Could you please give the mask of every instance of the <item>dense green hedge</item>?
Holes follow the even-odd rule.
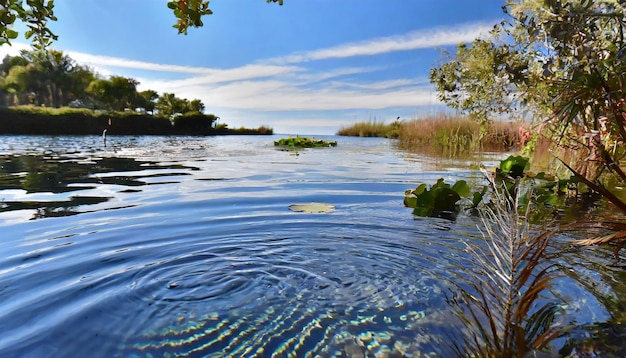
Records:
[[[152,115],[133,112],[110,112],[94,111],[86,109],[62,108],[46,108],[26,106],[0,108],[0,134],[65,135],[78,135],[101,134],[107,128],[107,135],[161,135],[176,134],[197,135],[240,134],[241,133],[228,133],[233,130],[217,130],[211,127],[216,118],[214,115],[192,114],[175,117],[173,124],[168,118]],[[246,134],[269,134],[265,130],[261,131],[251,129],[246,131]]]

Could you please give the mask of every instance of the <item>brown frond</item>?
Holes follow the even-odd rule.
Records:
[[[537,308],[537,302],[551,286],[552,280],[559,276],[554,266],[546,263],[543,257],[551,236],[555,234],[556,230],[544,230],[535,235],[531,234],[527,219],[530,208],[523,214],[518,211],[517,195],[509,195],[492,182],[492,204],[481,209],[481,224],[479,229],[484,239],[483,245],[467,244],[467,250],[471,255],[472,263],[476,270],[470,271],[467,278],[473,293],[459,286],[459,292],[464,299],[454,301],[461,324],[466,327],[464,340],[465,348],[464,356],[511,357],[522,357],[532,350],[539,350],[547,348],[552,340],[565,334],[565,327],[555,323],[560,306],[553,302]]]
[[[626,240],[626,231],[622,231],[620,232],[614,233],[607,235],[592,238],[584,239],[573,241],[573,244],[585,246],[601,245],[606,244],[613,241],[618,241],[622,242]]]

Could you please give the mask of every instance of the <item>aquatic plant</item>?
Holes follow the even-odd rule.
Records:
[[[286,138],[282,138],[277,141],[274,141],[274,145],[286,148],[306,148],[329,147],[333,147],[337,146],[337,141],[327,141],[313,138],[309,137],[302,137],[298,136],[294,137],[290,136]]]
[[[571,207],[579,199],[574,195],[568,195],[577,192],[579,180],[574,176],[567,178],[561,178],[545,172],[534,173],[529,171],[529,158],[511,155],[500,162],[494,173],[485,174],[493,178],[495,185],[506,192],[508,196],[515,197],[519,195],[518,202],[522,210],[533,204],[535,208],[530,218],[532,222],[537,223],[558,213],[567,207]]]
[[[442,177],[436,183],[429,188],[426,184],[420,184],[415,189],[405,191],[404,205],[413,209],[415,215],[453,218],[460,210],[458,203],[461,198],[467,198],[471,193],[471,189],[465,180],[459,180],[453,185],[445,183]],[[469,207],[475,207],[481,202],[483,197],[487,190],[485,186],[481,192],[475,192],[471,200],[472,205]]]
[[[532,208],[528,205],[524,211],[520,211],[519,196],[511,196],[491,178],[492,204],[479,209],[481,220],[480,229],[484,240],[483,245],[466,243],[474,269],[464,272],[464,286],[458,284],[458,290],[449,299],[463,328],[461,335],[462,344],[455,344],[454,349],[460,357],[525,357],[533,352],[541,352],[550,348],[550,342],[566,333],[569,327],[559,320],[561,309],[558,302],[543,299],[542,294],[550,289],[552,281],[560,275],[555,266],[544,261],[544,254],[550,238],[557,230],[545,229],[532,233],[528,222]]]

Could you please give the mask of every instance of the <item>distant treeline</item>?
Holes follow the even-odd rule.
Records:
[[[108,135],[209,135],[232,134],[273,134],[271,128],[261,127],[257,129],[230,129],[224,124],[218,126],[214,125],[218,117],[211,114],[191,113],[176,116],[171,119],[166,117],[135,112],[108,112],[69,108],[47,108],[28,106],[19,106],[21,107],[0,108],[0,134],[57,135],[85,135],[94,134],[101,135],[106,128]]]
[[[216,134],[272,134],[272,128],[261,127],[257,129],[231,129],[224,123],[216,125],[218,117],[212,114],[205,114],[205,105],[198,99],[179,98],[173,93],[160,94],[150,89],[138,91],[139,81],[129,77],[113,76],[105,78],[86,66],[80,65],[62,51],[51,50],[45,51],[21,51],[19,56],[6,56],[0,63],[0,134],[101,134],[106,128],[109,135],[176,134],[209,135]]]

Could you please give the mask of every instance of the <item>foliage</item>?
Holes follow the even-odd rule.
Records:
[[[103,78],[92,72],[89,68],[76,64],[73,59],[59,51],[49,50],[45,51],[22,51],[20,56],[6,56],[0,66],[0,73],[4,79],[0,83],[0,105],[20,105],[29,104],[50,107],[61,107],[68,106],[116,111],[139,111],[152,113],[156,110],[162,115],[169,117],[182,114],[204,112],[205,106],[200,99],[191,100],[176,97],[174,93],[165,93],[161,96],[154,90],[137,91],[138,81],[132,78],[114,75],[107,78]]]
[[[139,82],[133,79],[120,76],[112,76],[108,79],[94,79],[85,90],[85,93],[91,95],[92,102],[99,102],[98,107],[120,111],[133,108],[138,96],[136,88]]]
[[[229,129],[226,123],[222,123],[217,125],[214,131],[215,134],[241,135],[273,135],[273,129],[270,127],[262,125],[256,128],[248,128],[242,127]]]
[[[26,39],[32,38],[32,45],[35,49],[45,51],[57,37],[48,27],[48,21],[56,21],[57,19],[54,15],[54,0],[27,0],[25,6],[22,0],[5,0],[0,9],[0,46],[4,44],[10,44],[10,41],[18,37],[18,32],[12,29],[14,25],[18,20],[27,25],[28,29],[25,34]],[[173,11],[174,15],[177,19],[177,23],[173,27],[177,28],[179,33],[187,34],[188,27],[199,27],[203,26],[202,17],[213,13],[209,8],[209,0],[174,0],[167,3],[167,7]],[[281,6],[284,0],[267,0],[268,3],[273,2],[278,2]]]
[[[83,108],[72,108],[68,107],[56,108],[33,106],[19,106],[8,108],[0,108],[0,134],[40,134],[49,135],[72,134],[92,134],[100,135],[105,128],[108,135],[131,135],[154,134],[164,135],[173,134],[204,135],[219,135],[242,134],[253,135],[264,134],[272,134],[272,129],[264,126],[255,129],[242,128],[234,129],[222,129],[212,128],[211,124],[215,122],[216,116],[209,114],[191,113],[175,117],[174,123],[166,117],[144,113],[128,111],[95,111]]]
[[[181,132],[198,133],[204,133],[210,131],[214,122],[216,121],[217,117],[212,114],[206,115],[199,113],[190,112],[185,114],[174,117],[173,121],[173,125],[176,130]]]
[[[482,151],[506,151],[516,146],[518,142],[517,133],[517,124],[513,122],[495,121],[481,125],[468,116],[453,116],[441,114],[434,116],[407,121],[402,123],[399,130],[399,146],[408,150],[422,152],[438,156],[451,157],[456,157],[473,154]]]
[[[28,29],[25,34],[26,39],[32,38],[32,46],[38,50],[45,50],[57,37],[48,27],[48,21],[56,21],[53,11],[54,5],[54,0],[27,0],[25,7],[22,0],[5,0],[0,9],[0,45],[9,44],[11,40],[17,38],[18,34],[12,27],[18,19],[27,25]]]
[[[22,51],[20,56],[6,56],[0,66],[0,73],[4,80],[0,85],[0,93],[4,92],[0,101],[9,104],[36,104],[57,107],[65,105],[72,101],[82,97],[87,86],[96,76],[85,67],[77,65],[73,59],[59,51],[50,50],[46,52],[36,51]]]
[[[529,66],[515,49],[499,40],[498,27],[492,30],[490,39],[477,39],[469,45],[463,43],[458,45],[454,58],[449,52],[444,52],[445,62],[430,70],[430,79],[437,87],[439,99],[454,108],[470,114],[481,123],[487,122],[493,118],[494,114],[513,113],[519,107],[518,88],[512,84],[517,78],[522,79],[527,72]],[[522,86],[527,83],[522,82],[517,85]]]
[[[431,81],[436,85],[441,99],[449,105],[469,113],[493,115],[505,113],[531,113],[535,119],[541,121],[540,134],[551,139],[562,162],[573,173],[575,181],[582,182],[617,206],[622,212],[626,212],[626,203],[603,185],[599,178],[609,170],[624,184],[626,173],[622,170],[620,161],[626,154],[626,106],[624,86],[626,79],[626,43],[624,37],[626,22],[626,2],[611,0],[544,1],[508,0],[503,8],[509,18],[494,27],[489,37],[477,40],[468,45],[460,45],[455,57],[448,57],[444,63],[431,71]],[[620,234],[611,236],[617,239]]]
[[[415,189],[405,191],[404,205],[414,209],[413,214],[420,216],[427,216],[453,218],[460,210],[458,203],[461,198],[466,198],[470,196],[471,190],[468,184],[463,180],[459,180],[453,185],[445,183],[442,177],[435,184],[428,188],[427,184],[420,184]],[[472,207],[477,207],[486,191],[486,186],[483,191],[474,193],[472,199]]]
[[[431,81],[436,85],[441,99],[451,106],[478,115],[490,116],[503,113],[524,113],[528,111],[543,122],[543,134],[551,138],[559,145],[569,148],[585,148],[589,159],[604,163],[582,174],[592,180],[606,168],[615,172],[625,181],[626,177],[616,160],[624,155],[624,146],[617,144],[626,142],[624,123],[626,108],[623,84],[626,79],[626,49],[623,32],[626,23],[624,1],[546,1],[508,0],[503,10],[509,15],[509,20],[496,25],[488,38],[477,40],[468,45],[460,45],[457,55],[431,71]]]
[[[542,172],[535,174],[527,171],[529,164],[528,158],[511,155],[500,162],[495,171],[490,173],[483,169],[485,176],[489,177],[497,191],[504,192],[508,196],[514,198],[522,210],[532,206],[533,210],[528,218],[535,224],[551,217],[557,212],[567,206],[572,206],[572,199],[567,196],[570,189],[575,189],[579,179],[574,176],[564,179],[560,179],[553,175]],[[473,192],[464,180],[460,180],[452,185],[444,183],[443,177],[429,189],[426,184],[420,184],[415,189],[405,191],[404,205],[414,209],[413,214],[420,216],[433,216],[453,218],[464,208],[469,209],[475,209],[482,204],[488,193],[488,186],[483,186],[481,190]],[[486,205],[492,205],[491,199]]]
[[[327,141],[319,139],[315,139],[310,137],[302,137],[298,136],[294,137],[290,136],[287,138],[282,138],[277,141],[274,141],[274,145],[286,148],[308,148],[329,147],[333,147],[337,146],[337,141]]]
[[[176,24],[172,26],[178,29],[179,34],[183,32],[186,36],[189,27],[203,27],[202,17],[206,15],[211,15],[213,12],[209,8],[209,0],[174,0],[168,2],[167,5],[173,12],[177,20]],[[267,0],[268,3],[273,2],[277,2],[281,5],[283,5],[283,0]]]

